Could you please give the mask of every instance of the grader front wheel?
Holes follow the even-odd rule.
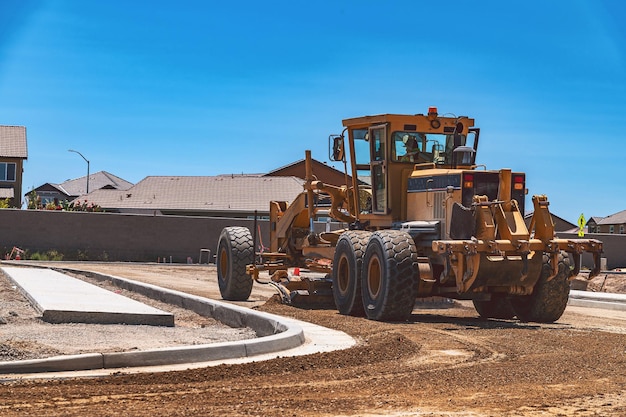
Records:
[[[543,264],[541,272],[541,276],[535,286],[532,294],[527,296],[520,296],[511,298],[511,303],[517,316],[521,321],[530,322],[550,323],[559,319],[562,315],[567,305],[570,288],[568,278],[570,267],[570,263],[567,254],[559,253],[558,274],[549,281],[547,279],[551,273],[550,257],[546,254],[543,255]]]
[[[363,303],[366,315],[369,319],[384,321],[406,321],[411,314],[417,293],[419,275],[417,249],[411,236],[405,232],[388,230],[374,232],[369,239],[365,253],[361,275]]]
[[[249,230],[244,227],[225,227],[220,235],[217,252],[217,266],[218,284],[222,298],[226,300],[237,301],[243,301],[247,300],[251,293],[253,282],[251,277],[246,272],[246,266],[254,262],[254,249],[253,240]]]

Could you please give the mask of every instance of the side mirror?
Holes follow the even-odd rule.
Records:
[[[344,161],[345,156],[344,143],[344,137],[339,135],[340,136],[332,136],[328,139],[332,140],[332,147],[330,157],[331,161]]]

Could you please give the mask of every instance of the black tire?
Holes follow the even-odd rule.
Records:
[[[247,300],[251,293],[253,282],[252,277],[246,273],[246,266],[254,262],[254,244],[249,230],[244,227],[227,227],[222,230],[219,238],[216,261],[217,265],[218,284],[222,298],[226,300],[237,301],[243,301]]]
[[[419,275],[417,249],[411,236],[407,233],[399,231],[388,230],[374,232],[370,237],[364,256],[361,276],[363,303],[367,318],[382,321],[404,321],[408,319],[412,311],[417,293]]]
[[[517,316],[521,321],[530,322],[550,323],[559,319],[562,315],[567,305],[569,295],[570,287],[568,279],[570,268],[569,256],[559,253],[558,270],[557,274],[552,280],[546,281],[551,272],[550,260],[549,255],[544,254],[541,276],[535,286],[532,294],[527,296],[520,296],[511,298],[511,303]]]
[[[361,291],[361,274],[363,258],[367,245],[369,237],[372,233],[364,231],[347,231],[341,235],[337,243],[333,262],[332,285],[334,300],[337,308],[341,315],[365,316]]]
[[[480,317],[487,319],[487,318],[502,319],[513,319],[516,314],[509,300],[506,296],[499,294],[492,294],[491,300],[473,300],[474,306]]]

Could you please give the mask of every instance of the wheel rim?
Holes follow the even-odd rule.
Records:
[[[348,290],[349,284],[350,279],[349,274],[350,269],[347,257],[344,255],[340,258],[336,273],[337,275],[337,282],[339,293],[344,296],[345,296]]]
[[[379,295],[381,287],[382,274],[380,261],[379,261],[378,257],[374,256],[370,259],[368,266],[368,276],[367,280],[368,284],[368,291],[371,298],[374,299]]]
[[[227,251],[223,247],[220,252],[220,263],[219,267],[221,276],[224,280],[228,273],[228,255]]]

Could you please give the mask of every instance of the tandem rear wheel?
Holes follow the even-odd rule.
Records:
[[[332,281],[333,296],[337,308],[340,313],[344,315],[361,316],[365,314],[363,305],[361,275],[363,258],[371,232],[355,230],[345,232],[341,235],[337,243],[333,262]]]
[[[382,230],[374,232],[370,237],[364,255],[361,275],[362,299],[365,312],[368,319],[383,321],[404,321],[408,319],[413,309],[417,293],[419,274],[417,250],[413,238],[407,233],[395,230]]]

